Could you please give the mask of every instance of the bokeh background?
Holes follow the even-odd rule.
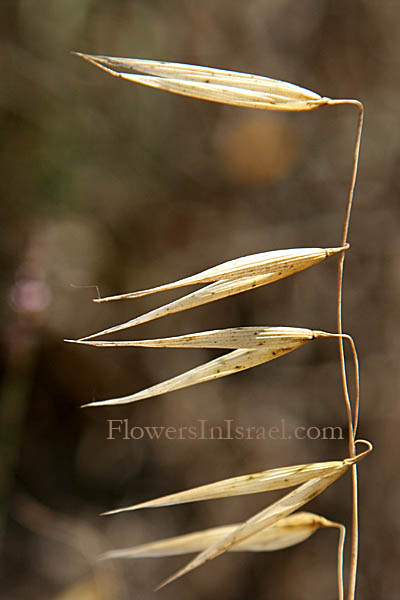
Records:
[[[160,0],[2,0],[0,7],[1,47],[0,125],[1,129],[1,408],[1,599],[114,600],[154,598],[153,587],[185,562],[185,558],[95,563],[99,552],[244,519],[280,495],[267,494],[105,517],[99,512],[229,476],[290,464],[346,457],[346,441],[288,440],[107,440],[107,419],[129,419],[130,425],[193,425],[201,418],[216,426],[231,418],[238,425],[271,427],[286,418],[287,425],[346,426],[335,342],[322,340],[273,363],[212,383],[119,408],[80,409],[84,402],[130,393],[190,368],[214,355],[206,350],[96,349],[65,344],[62,339],[81,336],[128,319],[180,294],[98,306],[90,301],[97,295],[125,292],[177,279],[228,259],[265,250],[301,246],[334,246],[339,242],[352,161],[357,112],[351,106],[289,115],[233,108],[175,96],[116,80],[70,54],[70,50],[195,63],[262,74],[297,83],[331,97],[360,98],[366,105],[366,121],[345,276],[344,327],[357,341],[361,361],[362,407],[359,435],[375,442],[375,452],[360,467],[360,528],[359,598],[395,600],[399,589],[399,355],[398,305],[400,292],[399,185],[400,4],[389,0],[250,0],[245,3],[228,1]],[[159,598],[336,598],[336,531],[326,529],[298,547],[270,554],[232,554],[221,557],[159,592]],[[335,259],[265,288],[148,324],[124,336],[153,337],[238,325],[289,325],[335,330]],[[350,526],[350,479],[347,475],[307,508]]]

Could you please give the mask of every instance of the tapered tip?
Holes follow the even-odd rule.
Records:
[[[106,516],[120,513],[125,511],[127,509],[121,508],[119,509],[115,509],[107,511],[100,513],[100,516]]]

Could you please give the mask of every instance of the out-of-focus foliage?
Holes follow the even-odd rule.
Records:
[[[216,426],[231,418],[238,425],[271,427],[285,419],[288,427],[346,425],[335,343],[314,344],[251,372],[128,407],[81,411],[79,406],[92,400],[132,393],[213,357],[207,350],[99,349],[66,345],[61,339],[83,336],[152,309],[158,301],[145,298],[125,303],[91,304],[91,297],[129,291],[177,279],[238,256],[279,248],[338,245],[350,173],[356,122],[356,113],[348,106],[295,115],[258,113],[177,97],[110,78],[71,55],[69,50],[193,63],[257,73],[296,83],[330,97],[356,97],[366,104],[366,124],[345,275],[344,328],[358,340],[362,382],[362,435],[375,441],[376,451],[360,468],[361,534],[359,593],[363,600],[398,597],[399,488],[395,447],[400,427],[398,389],[400,267],[398,181],[400,142],[398,129],[400,6],[391,1],[353,0],[250,0],[244,4],[228,1],[160,0],[2,0],[0,5],[1,251],[2,386],[0,407],[2,518],[2,578],[0,597],[8,600],[153,598],[153,586],[182,563],[175,559],[95,566],[96,555],[110,548],[128,546],[244,519],[267,504],[271,497],[240,498],[98,519],[98,512],[231,476],[293,463],[342,458],[347,452],[344,440],[107,440],[109,419],[129,419],[130,425],[191,426],[201,418]],[[164,590],[163,597],[212,598],[219,589],[226,599],[253,597],[307,598],[324,597],[335,588],[336,535],[328,531],[293,549],[271,554],[228,556]],[[269,287],[141,326],[136,333],[146,338],[243,325],[286,325],[328,330],[335,329],[335,263],[330,261]],[[349,482],[346,478],[309,508],[337,521],[350,521]]]

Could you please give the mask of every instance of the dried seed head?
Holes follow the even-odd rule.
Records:
[[[345,466],[328,475],[312,479],[303,484],[279,500],[255,515],[224,537],[218,540],[213,544],[204,550],[185,566],[162,583],[157,589],[163,587],[169,583],[227,551],[231,550],[244,541],[261,532],[274,524],[278,521],[288,516],[303,506],[321,493],[342,475],[346,469]]]
[[[65,340],[74,343],[99,347],[150,347],[181,348],[210,348],[233,349],[248,349],[269,348],[278,352],[283,349],[289,351],[304,343],[313,339],[316,335],[328,337],[332,335],[324,332],[315,332],[309,329],[292,327],[236,327],[202,332],[173,337],[143,340],[110,341],[81,339],[77,340]]]
[[[200,553],[183,568],[163,582],[157,589],[163,587],[174,580],[220,555],[225,552],[231,550],[238,545],[275,524],[281,519],[285,518],[316,497],[346,472],[350,466],[356,464],[372,451],[372,444],[366,440],[358,441],[367,445],[367,450],[353,457],[343,460],[340,466],[326,474],[310,479],[282,498],[253,516],[224,537],[218,540]],[[341,568],[340,559],[341,548],[343,548],[344,534],[344,527],[338,524],[332,523],[328,526],[336,526],[341,528],[341,544],[339,544],[339,587],[341,587],[341,581],[340,572]],[[342,598],[343,590],[340,591]]]
[[[189,277],[170,283],[140,291],[93,300],[97,302],[104,302],[112,300],[133,299],[159,292],[168,291],[180,287],[224,280],[230,280],[245,277],[275,273],[274,281],[288,276],[310,267],[330,256],[346,250],[350,246],[346,246],[336,248],[301,248],[269,251],[233,259]]]
[[[331,99],[322,97],[316,93],[293,84],[261,76],[200,66],[160,61],[99,56],[75,53],[77,55],[114,76],[163,90],[195,98],[243,107],[276,110],[298,111],[315,109],[328,103]],[[144,73],[145,75],[132,74],[126,71]]]
[[[155,508],[200,501],[251,494],[293,487],[318,476],[326,475],[343,468],[347,464],[343,461],[328,461],[328,462],[304,464],[266,470],[256,473],[235,477],[215,482],[138,504],[109,511],[102,514],[107,515],[145,508]]]
[[[321,527],[333,527],[337,525],[318,515],[306,512],[300,512],[282,519],[248,539],[231,548],[231,551],[244,551],[259,552],[279,550],[293,546],[306,540]],[[226,525],[145,544],[129,548],[113,550],[102,555],[101,559],[158,557],[173,556],[202,551],[231,533],[243,524]]]
[[[233,351],[175,377],[131,395],[113,399],[93,402],[84,406],[93,406],[126,404],[230,375],[256,366],[275,359],[287,353],[312,340],[315,336],[313,330],[297,328],[267,328],[235,328],[156,340],[145,340],[131,343],[135,345],[185,347],[206,347],[239,348]],[[126,345],[128,342],[95,342],[78,340],[77,343],[100,345]]]

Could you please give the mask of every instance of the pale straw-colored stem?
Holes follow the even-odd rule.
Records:
[[[358,425],[359,416],[360,394],[360,384],[359,365],[359,361],[355,343],[353,339],[350,335],[344,334],[343,333],[342,337],[348,340],[350,344],[352,353],[353,354],[355,385],[354,411],[353,428],[353,439],[355,439],[357,431]]]
[[[344,548],[346,532],[346,529],[344,525],[340,523],[328,521],[325,521],[325,526],[330,527],[337,528],[339,531],[338,545],[337,552],[337,571],[338,593],[338,600],[344,600],[344,577],[343,573],[344,559]]]
[[[354,410],[354,418],[352,424],[352,436],[353,440],[355,439],[358,425],[359,415],[360,393],[360,386],[359,363],[358,355],[355,343],[353,339],[350,335],[346,334],[331,333],[316,331],[317,337],[330,337],[337,338],[346,340],[350,343],[351,351],[353,356],[355,385]],[[350,413],[351,415],[353,411],[351,406],[349,402]]]
[[[337,526],[339,530],[338,552],[337,559],[337,566],[338,588],[338,600],[344,600],[344,590],[343,567],[343,559],[346,530],[345,526],[337,522]]]
[[[355,443],[354,436],[357,423],[356,418],[353,427],[347,380],[345,359],[342,333],[343,329],[342,324],[342,310],[343,278],[345,254],[344,252],[339,256],[338,269],[337,302],[337,327],[339,336],[339,349],[341,370],[342,384],[346,406],[349,432],[349,452],[350,456],[355,456]],[[327,103],[330,105],[340,105],[344,104],[357,106],[359,114],[353,163],[353,167],[342,236],[341,245],[343,246],[347,243],[353,199],[357,176],[362,129],[363,125],[364,109],[362,103],[356,100],[351,100],[344,99],[340,100],[332,100]],[[353,523],[352,530],[352,539],[350,569],[348,592],[347,596],[348,600],[354,600],[355,596],[357,570],[358,552],[358,500],[357,469],[355,464],[352,468]],[[357,410],[357,420],[358,418],[358,408]]]

